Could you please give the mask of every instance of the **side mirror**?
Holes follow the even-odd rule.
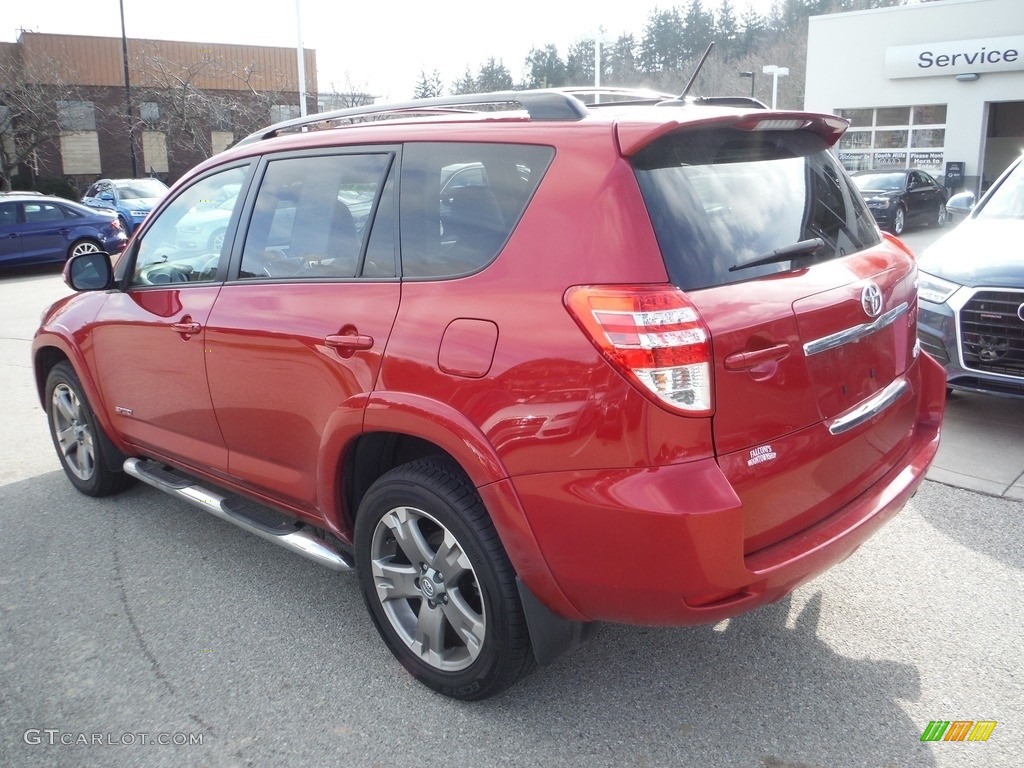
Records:
[[[966,217],[973,209],[976,203],[976,198],[974,193],[970,191],[965,191],[952,195],[949,199],[946,204],[947,213],[959,218]]]
[[[73,256],[66,262],[63,272],[64,282],[75,291],[89,291],[104,290],[110,287],[113,281],[113,270],[109,254],[102,252],[94,252]]]
[[[107,192],[103,192],[98,195],[99,199],[105,201],[114,201],[114,194],[108,191]]]

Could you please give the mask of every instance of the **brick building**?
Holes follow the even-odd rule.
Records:
[[[155,175],[171,183],[192,166],[260,126],[299,115],[298,70],[296,49],[141,39],[127,40],[131,113],[128,119],[122,39],[115,38],[23,32],[16,43],[0,43],[0,67],[26,87],[35,88],[55,111],[57,128],[49,133],[55,137],[42,143],[19,169],[20,187],[27,180],[62,178],[80,190],[99,177],[132,177],[132,142],[134,138],[136,176]],[[317,92],[315,50],[305,50],[307,109],[316,112]]]

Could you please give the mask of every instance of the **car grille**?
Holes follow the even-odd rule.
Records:
[[[1024,292],[988,290],[977,291],[959,312],[959,340],[964,368],[982,372],[1013,376],[1024,376],[1024,321],[1018,313],[1024,314]]]

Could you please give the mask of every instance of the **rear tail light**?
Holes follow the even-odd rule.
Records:
[[[118,218],[114,218],[110,223],[110,225],[114,231],[119,231],[122,229],[120,221]]]
[[[633,286],[576,286],[566,292],[565,303],[573,317],[607,359],[659,404],[688,415],[705,416],[712,413],[710,334],[697,310],[682,291],[672,286],[637,285]]]

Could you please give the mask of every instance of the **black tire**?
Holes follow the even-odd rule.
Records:
[[[130,236],[131,232],[130,226],[128,220],[122,215],[118,215],[118,219],[120,223],[121,227],[124,232],[126,236]]]
[[[902,235],[905,229],[906,221],[906,212],[903,206],[899,205],[894,212],[892,223],[892,233],[898,236]]]
[[[107,456],[113,452],[108,439],[102,431],[86,398],[79,381],[70,363],[63,361],[51,368],[46,383],[46,409],[51,437],[64,471],[75,488],[86,495],[98,497],[118,492],[131,484],[131,479],[119,466],[109,467]]]
[[[475,488],[455,464],[443,458],[427,458],[393,469],[373,483],[359,506],[355,529],[358,578],[370,615],[389,649],[413,676],[442,695],[461,700],[478,700],[493,696],[510,687],[532,668],[534,661],[523,609],[513,569]]]

